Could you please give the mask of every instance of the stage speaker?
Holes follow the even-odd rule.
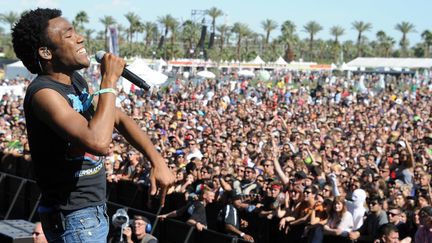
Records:
[[[0,242],[5,243],[33,243],[32,234],[35,224],[28,221],[22,220],[3,220],[1,221],[0,222]]]
[[[198,45],[201,51],[202,50],[204,49],[204,44],[206,36],[207,31],[207,27],[206,25],[202,25],[201,31],[201,35],[199,40]]]
[[[210,38],[208,46],[209,49],[213,48],[215,36],[215,33],[211,33],[210,36]]]

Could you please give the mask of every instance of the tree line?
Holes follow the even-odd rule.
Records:
[[[216,7],[205,10],[205,15],[211,18],[209,34],[202,38],[203,23],[190,20],[180,21],[170,14],[158,17],[156,21],[144,21],[137,13],[129,12],[124,15],[128,22],[128,26],[122,26],[113,16],[105,16],[97,20],[104,25],[104,30],[99,31],[84,27],[91,21],[86,11],[79,11],[71,22],[77,31],[86,37],[88,50],[91,54],[102,49],[106,49],[106,39],[109,26],[116,25],[119,33],[120,56],[134,56],[138,55],[148,58],[161,58],[168,60],[175,58],[204,58],[218,61],[225,60],[250,60],[259,55],[266,61],[274,61],[280,56],[289,61],[301,59],[305,61],[316,61],[322,63],[340,63],[344,60],[351,60],[357,57],[431,57],[430,51],[432,44],[432,31],[424,30],[419,33],[413,24],[405,21],[395,24],[394,28],[401,33],[401,39],[397,40],[387,34],[384,30],[380,30],[375,33],[375,38],[370,39],[364,34],[372,31],[372,23],[361,21],[355,21],[351,23],[351,28],[357,32],[357,39],[340,42],[340,37],[346,34],[346,29],[338,25],[333,26],[327,30],[333,38],[325,40],[316,37],[325,29],[316,21],[310,21],[303,26],[297,26],[292,20],[287,20],[280,24],[270,18],[261,21],[262,33],[254,32],[246,23],[237,22],[231,25],[217,23],[218,18],[224,16],[224,12]],[[0,46],[3,50],[7,58],[14,58],[11,41],[10,31],[6,32],[4,28],[0,27]],[[19,18],[19,13],[13,11],[0,14],[0,21],[8,25],[10,30]],[[408,34],[421,34],[422,42],[410,46]],[[270,40],[271,32],[280,29],[280,35]],[[303,39],[299,38],[299,31],[307,33],[307,38]]]

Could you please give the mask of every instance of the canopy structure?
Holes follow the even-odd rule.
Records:
[[[17,77],[18,76],[28,79],[32,79],[33,76],[35,76],[28,71],[28,70],[21,61],[19,61],[6,65],[5,66],[5,74],[4,78],[11,79],[13,79]]]
[[[161,73],[157,72],[153,70],[147,65],[143,59],[139,58],[136,58],[131,64],[126,67],[135,74],[140,77],[144,80],[151,86],[155,86],[160,85],[166,81],[168,77],[165,75]],[[122,83],[124,89],[127,93],[131,88],[131,84],[129,81],[125,81],[122,77],[123,82]]]
[[[213,73],[209,71],[206,70],[202,71],[201,71],[196,74],[201,77],[206,78],[212,79],[216,77],[217,76]]]
[[[265,64],[265,63],[259,55],[255,58],[255,59],[250,62],[252,64],[261,65]]]
[[[371,58],[359,57],[345,64],[349,67],[362,68],[390,68],[392,69],[409,68],[415,69],[420,68],[432,68],[432,58],[381,58],[377,57]]]
[[[240,76],[249,77],[254,77],[255,75],[253,71],[245,69],[241,70],[238,72],[239,77]]]
[[[158,60],[158,63],[163,66],[166,66],[167,64],[167,62],[161,58]]]
[[[343,71],[356,71],[357,69],[357,67],[349,66],[344,62],[340,67],[339,69]]]
[[[279,57],[274,64],[279,65],[287,65],[288,64],[280,55]]]

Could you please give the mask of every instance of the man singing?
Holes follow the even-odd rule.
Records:
[[[104,56],[101,66],[101,89],[90,95],[87,83],[76,71],[89,66],[89,58],[84,45],[85,38],[77,33],[69,21],[62,17],[60,9],[39,9],[26,12],[12,29],[12,41],[15,52],[30,72],[39,75],[32,81],[27,90],[24,105],[31,156],[34,163],[36,179],[42,193],[42,198],[38,210],[45,235],[50,242],[106,242],[108,230],[105,201],[106,182],[103,156],[108,153],[114,127],[138,150],[149,158],[152,164],[152,192],[156,193],[156,181],[162,188],[162,199],[167,186],[174,182],[174,177],[167,167],[162,157],[156,150],[148,137],[133,120],[115,106],[116,93],[115,86],[126,64],[123,59],[108,53]],[[97,106],[93,104],[97,96]]]

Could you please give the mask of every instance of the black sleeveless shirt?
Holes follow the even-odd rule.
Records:
[[[41,205],[48,207],[58,207],[63,210],[74,210],[105,203],[106,185],[105,170],[103,161],[103,157],[96,156],[88,152],[79,144],[74,144],[62,138],[50,127],[37,117],[32,106],[32,99],[35,93],[42,89],[50,89],[54,90],[64,97],[72,108],[89,121],[94,113],[94,107],[89,102],[85,103],[89,95],[87,82],[79,74],[75,72],[72,79],[72,85],[66,85],[55,81],[47,76],[41,75],[31,82],[27,89],[24,104],[25,115],[31,155],[34,165],[36,179],[42,193]]]

